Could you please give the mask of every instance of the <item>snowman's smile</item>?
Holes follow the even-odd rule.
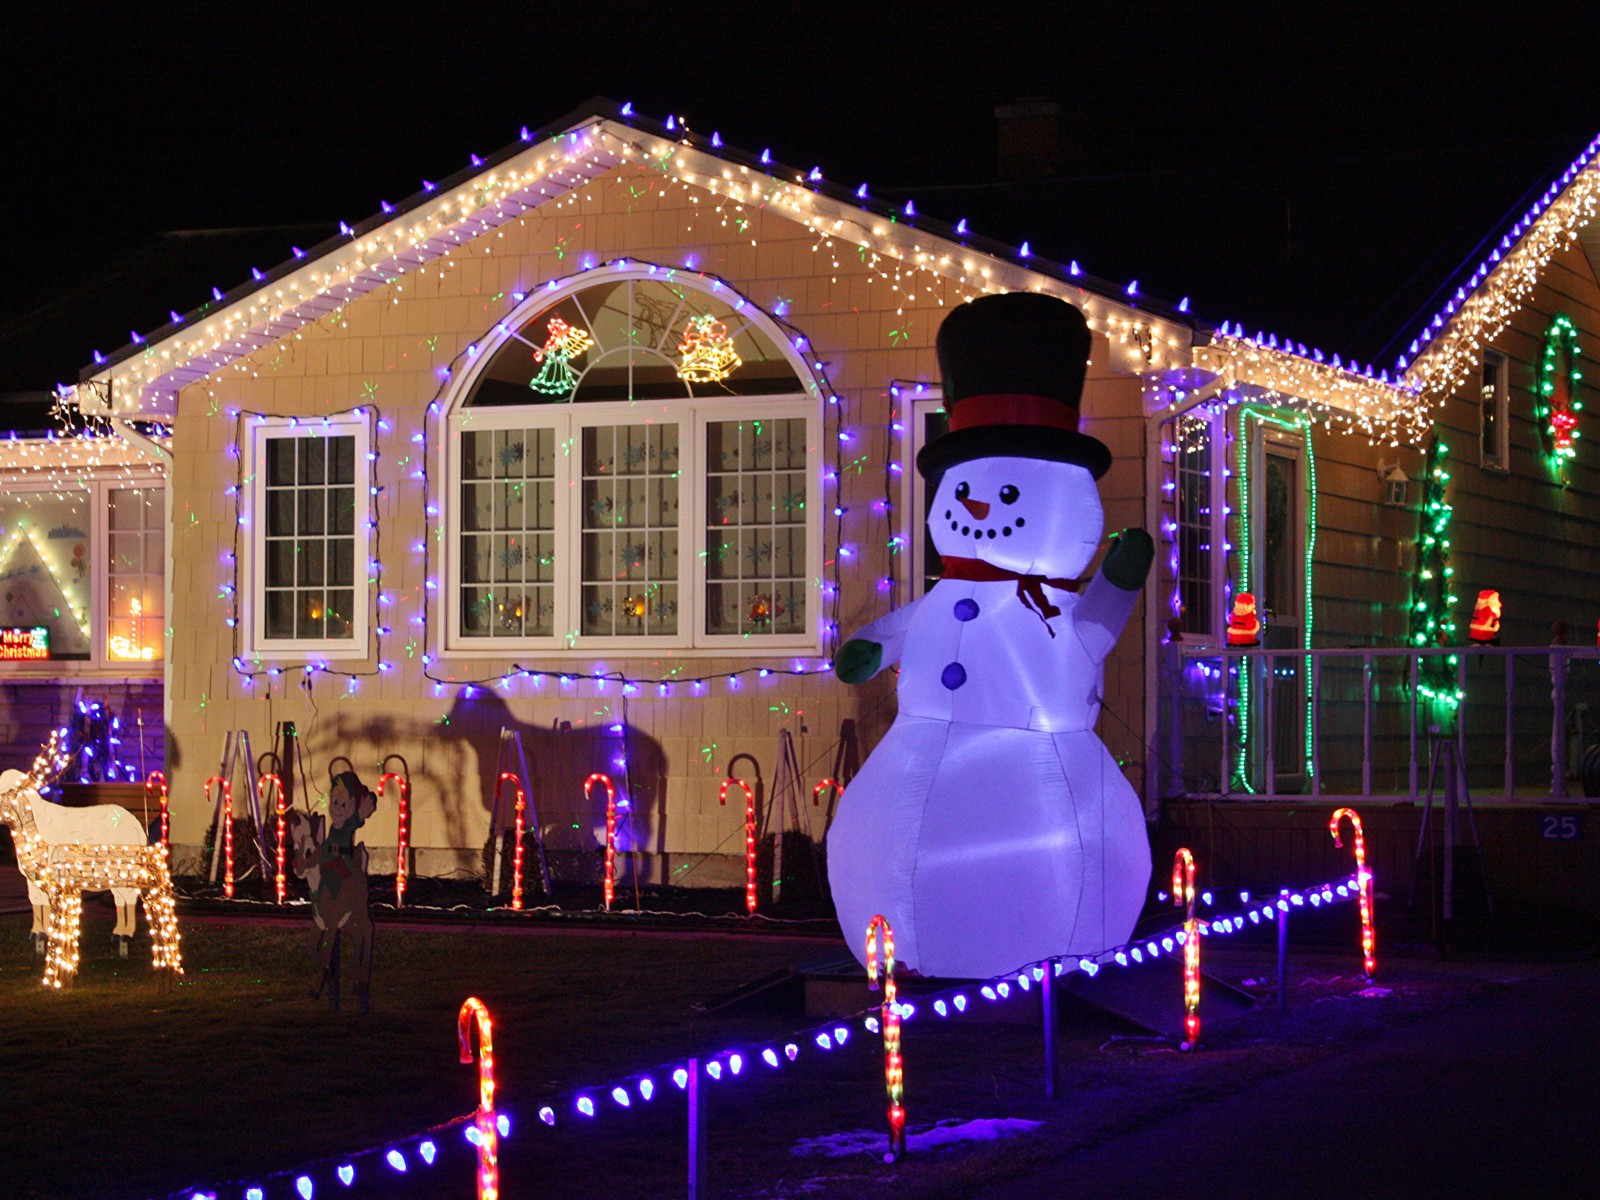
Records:
[[[1025,527],[1026,519],[1019,516],[1011,523],[1001,525],[998,529],[984,524],[992,505],[982,502],[976,502],[963,497],[959,500],[973,519],[966,524],[949,509],[945,510],[944,517],[950,521],[950,529],[964,536],[971,536],[978,540],[1012,536],[1015,529]]]

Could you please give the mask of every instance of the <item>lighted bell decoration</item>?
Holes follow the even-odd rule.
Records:
[[[571,361],[581,356],[593,345],[593,339],[587,331],[573,326],[559,317],[552,317],[549,321],[546,344],[533,352],[534,362],[542,364],[540,372],[529,382],[530,389],[551,395],[566,396],[575,391],[578,380],[570,365]]]
[[[1226,633],[1226,641],[1229,646],[1252,647],[1259,644],[1261,625],[1254,596],[1246,591],[1235,595]]]
[[[622,613],[625,617],[640,621],[646,616],[647,608],[646,597],[641,596],[627,596],[622,602]]]
[[[713,383],[722,381],[743,363],[728,336],[727,326],[709,313],[691,318],[678,349],[682,358],[676,374],[686,382]]]
[[[764,594],[758,594],[753,598],[749,611],[749,620],[753,623],[764,623],[770,620],[772,616],[772,605],[769,597]]]
[[[1501,597],[1498,591],[1493,589],[1484,589],[1479,592],[1469,630],[1469,637],[1472,642],[1482,644],[1498,644],[1502,609]]]

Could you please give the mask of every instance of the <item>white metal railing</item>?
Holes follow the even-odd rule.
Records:
[[[1419,788],[1432,790],[1439,742],[1452,739],[1464,781],[1470,772],[1478,799],[1565,800],[1596,730],[1588,718],[1590,696],[1600,714],[1600,648],[1563,646],[1509,647],[1201,648],[1179,643],[1161,646],[1159,726],[1155,744],[1163,795],[1244,799],[1306,798],[1341,801],[1378,796],[1419,796]],[[1445,660],[1432,674],[1460,697],[1455,708],[1422,695],[1423,660]]]

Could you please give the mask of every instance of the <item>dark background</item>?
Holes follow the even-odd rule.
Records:
[[[27,391],[76,377],[94,347],[107,352],[208,298],[335,230],[503,145],[602,94],[656,118],[679,113],[698,131],[804,169],[819,163],[828,179],[950,219],[1120,282],[1138,276],[1142,293],[1191,303],[1204,320],[1239,320],[1386,367],[1492,241],[1600,131],[1600,15],[1595,4],[865,4],[808,3],[688,4],[234,5],[18,6],[7,20],[0,78],[7,226],[0,277],[0,391]],[[1020,183],[999,178],[994,107],[1033,96],[1061,105],[1060,154],[1054,172]],[[150,240],[165,231],[248,230],[225,237]]]

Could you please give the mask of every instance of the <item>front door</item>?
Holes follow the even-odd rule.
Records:
[[[1304,427],[1264,418],[1251,423],[1250,520],[1252,546],[1251,581],[1264,627],[1262,646],[1272,649],[1301,649],[1307,645],[1310,572],[1308,531],[1310,502]],[[1296,792],[1308,789],[1309,680],[1304,656],[1284,655],[1260,661],[1257,688],[1261,701],[1251,723],[1252,775],[1273,792]],[[1266,779],[1269,693],[1271,757],[1274,779]]]

